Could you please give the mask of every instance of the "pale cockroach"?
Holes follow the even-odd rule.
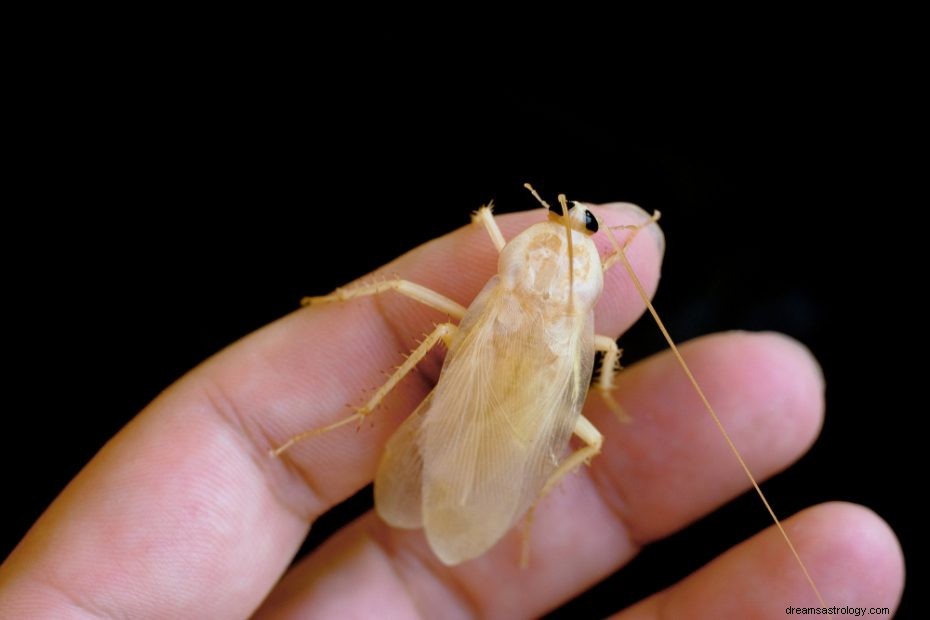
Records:
[[[438,325],[355,414],[328,426],[298,434],[271,451],[276,457],[299,441],[366,418],[407,374],[441,341],[449,348],[436,386],[390,438],[381,457],[374,483],[376,511],[388,525],[408,529],[422,528],[434,553],[445,564],[454,565],[482,555],[511,530],[560,479],[600,453],[604,437],[581,413],[591,382],[596,351],[603,353],[602,370],[592,386],[621,420],[626,416],[611,394],[621,352],[613,338],[594,334],[594,305],[603,289],[603,273],[618,263],[623,265],[682,368],[775,523],[820,602],[826,605],[791,541],[664,326],[624,252],[640,230],[658,219],[658,214],[638,225],[618,227],[629,230],[623,243],[582,204],[559,196],[556,205],[549,205],[527,183],[526,187],[549,212],[548,218],[506,242],[488,206],[473,214],[473,221],[484,226],[500,254],[498,274],[491,278],[467,309],[443,295],[406,280],[389,280],[304,299],[305,304],[326,303],[396,291],[461,321]],[[603,259],[590,236],[605,229],[614,250]],[[561,458],[572,434],[578,437],[584,446]]]

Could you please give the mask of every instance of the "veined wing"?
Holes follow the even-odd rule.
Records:
[[[462,322],[461,329],[448,355],[430,406],[422,420],[417,440],[422,463],[422,522],[434,553],[450,565],[478,556],[497,542],[532,504],[560,460],[585,399],[593,365],[593,314],[548,318],[542,308],[530,307],[498,286],[496,277],[489,282]]]
[[[383,520],[393,527],[411,529],[422,527],[422,459],[418,445],[418,436],[425,412],[429,410],[434,392],[430,392],[413,413],[401,424],[388,441],[378,467],[374,482],[374,495],[376,510]]]

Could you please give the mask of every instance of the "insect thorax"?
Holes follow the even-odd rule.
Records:
[[[569,306],[569,268],[573,268],[574,312],[589,312],[600,295],[603,287],[603,278],[600,258],[596,246],[591,238],[572,229],[572,242],[573,258],[570,266],[566,230],[563,225],[552,222],[541,222],[529,228],[509,242],[500,255],[499,270],[503,286],[517,294],[554,308]]]

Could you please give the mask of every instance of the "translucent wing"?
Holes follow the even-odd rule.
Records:
[[[434,553],[449,565],[478,556],[496,543],[527,510],[559,463],[584,401],[593,368],[593,314],[554,316],[552,309],[523,303],[498,286],[496,278],[491,280],[473,303],[448,354],[431,403],[420,424],[417,442],[422,463],[422,522]]]
[[[422,488],[422,460],[417,443],[418,436],[424,414],[431,404],[433,393],[432,391],[409,417],[397,429],[387,443],[379,464],[374,483],[374,492],[376,509],[383,520],[393,527],[411,529],[422,527],[422,512],[421,508]]]

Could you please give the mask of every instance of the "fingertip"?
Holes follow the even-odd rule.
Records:
[[[825,382],[822,368],[811,350],[802,342],[784,333],[772,331],[764,331],[760,332],[741,332],[743,333],[766,339],[772,348],[779,348],[784,351],[786,356],[791,356],[799,369],[804,371],[803,375],[810,379],[809,389],[818,393],[822,396]]]
[[[615,214],[624,221],[628,221],[634,225],[647,222],[658,212],[650,213],[643,208],[636,204],[628,202],[612,202],[600,205],[601,208]],[[659,256],[664,255],[666,245],[665,242],[665,237],[659,221],[656,221],[642,228],[643,231],[649,234],[655,243],[658,250]]]
[[[822,504],[802,511],[787,521],[788,531],[811,566],[811,570],[828,605],[850,605],[897,608],[903,591],[905,568],[903,552],[897,537],[888,523],[872,510],[864,506],[847,502],[838,501]]]
[[[609,230],[595,234],[594,238],[604,259],[616,252],[616,245],[609,235],[613,235],[617,243],[623,244],[630,241],[624,252],[629,264],[648,297],[652,299],[658,287],[665,246],[664,235],[656,222],[650,222],[651,216],[633,203],[616,202],[603,205],[589,205],[606,227],[640,227],[637,231],[625,230]],[[617,263],[605,273],[604,290],[597,306],[595,327],[598,333],[614,336],[622,333],[646,311],[646,305],[637,287],[621,263]],[[629,236],[635,232],[636,238],[631,241]]]
[[[803,568],[779,531],[773,526],[728,551],[681,582],[627,610],[623,617],[655,617],[663,613],[670,617],[744,617],[777,618],[800,613],[800,609],[817,609],[820,615],[825,605],[829,613],[845,617],[842,608],[859,608],[859,616],[871,608],[872,614],[891,615],[899,604],[903,589],[904,569],[900,546],[889,526],[877,515],[865,507],[842,502],[833,502],[809,508],[783,521],[782,525],[803,563]]]
[[[819,436],[823,424],[825,408],[825,390],[824,377],[819,363],[808,348],[797,340],[779,332],[731,331],[709,337],[722,339],[723,347],[709,350],[722,359],[722,365],[737,356],[741,361],[739,367],[733,368],[748,386],[755,388],[760,402],[766,403],[771,420],[781,420],[779,439],[780,444],[793,445],[794,458],[798,458],[807,451]]]

